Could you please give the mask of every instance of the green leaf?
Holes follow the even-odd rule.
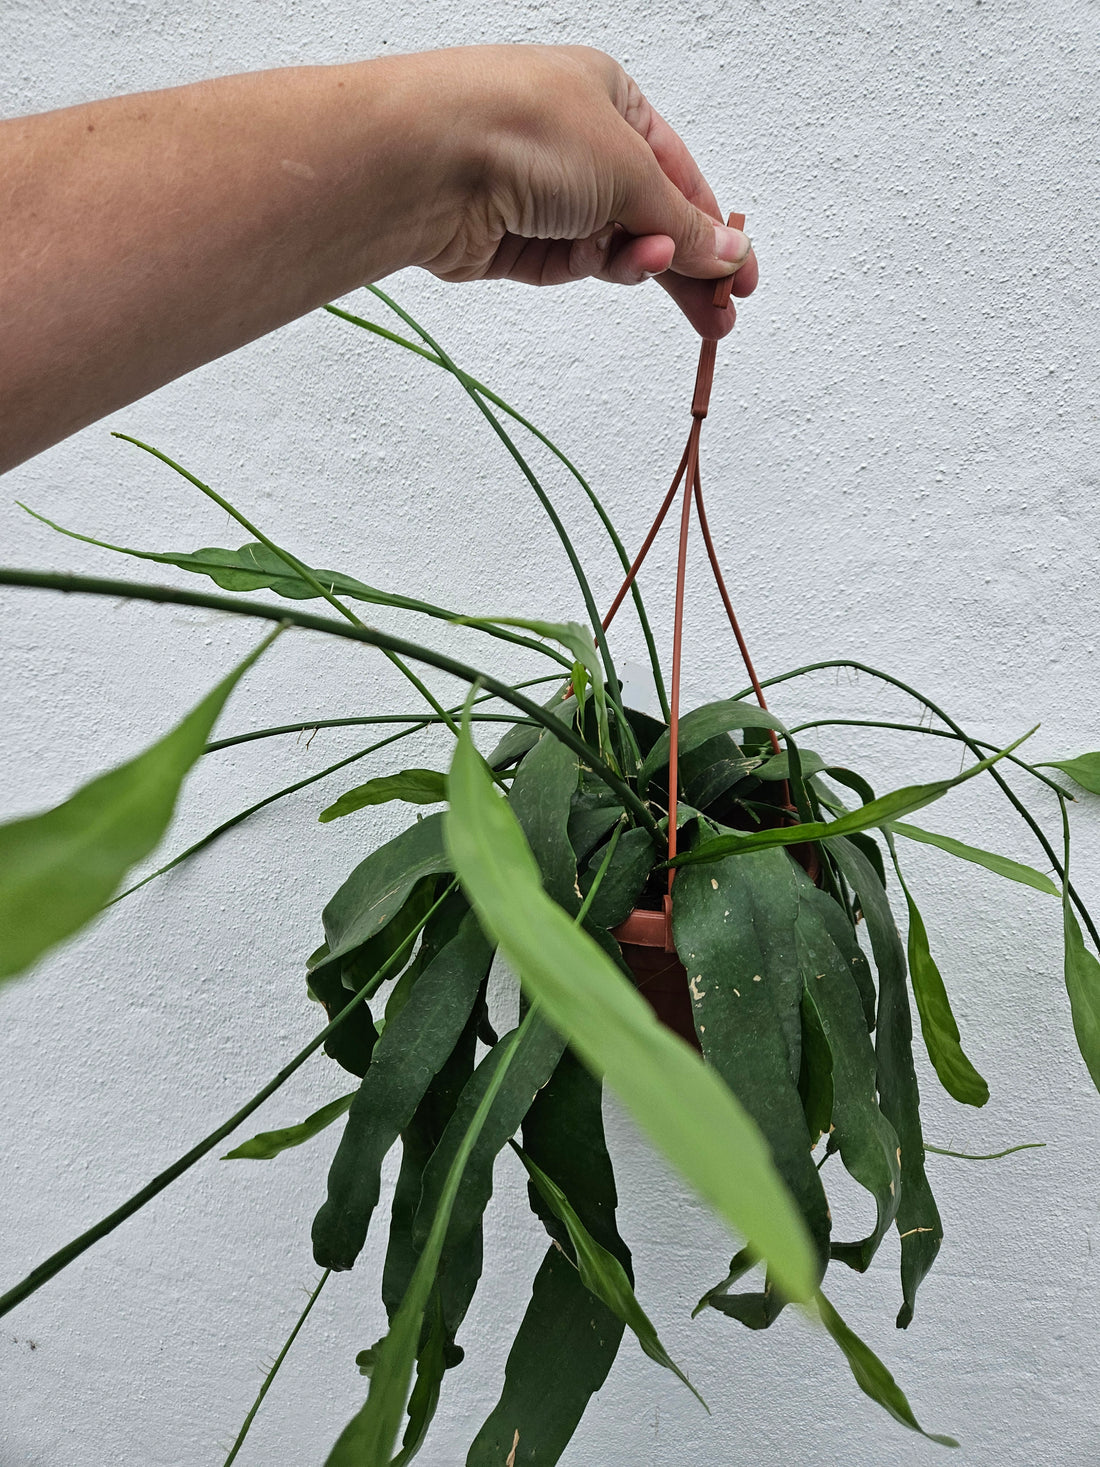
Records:
[[[943,1088],[957,1101],[977,1107],[985,1105],[989,1098],[988,1085],[962,1050],[960,1033],[941,974],[931,954],[925,925],[894,854],[894,867],[908,907],[907,949],[911,981],[927,1052]]]
[[[809,822],[747,834],[723,834],[677,857],[673,864],[680,866],[716,860],[731,854],[740,854],[770,847],[833,839],[878,826],[932,803],[960,784],[980,774],[1011,752],[1036,730],[1032,729],[1008,747],[977,763],[950,779],[901,788],[869,802],[858,809],[829,822]]]
[[[1000,1159],[1025,1149],[1044,1149],[1047,1143],[1022,1143],[995,1153],[980,1154],[966,1153],[950,1150],[932,1145],[926,1142],[924,1150],[940,1155],[973,1161],[984,1161]]]
[[[225,1155],[222,1159],[241,1159],[270,1160],[285,1150],[298,1146],[309,1140],[345,1114],[351,1105],[356,1093],[353,1091],[327,1104],[311,1114],[302,1122],[296,1125],[260,1133]]]
[[[577,890],[577,862],[569,837],[569,824],[572,802],[578,787],[579,769],[576,753],[551,735],[545,733],[520,763],[508,795],[509,803],[537,860],[547,893],[572,915],[579,906],[581,898]]]
[[[812,1144],[799,1092],[803,974],[797,959],[794,936],[800,913],[800,879],[807,880],[784,851],[768,851],[684,871],[676,880],[672,912],[674,941],[688,978],[696,1031],[708,1066],[723,1079],[765,1136],[777,1169],[796,1201],[818,1254],[817,1282],[823,1275],[829,1252],[829,1209],[820,1177],[810,1153]],[[784,1307],[782,1294],[766,1288],[764,1301],[755,1298],[750,1312],[753,1327],[767,1327]]]
[[[603,667],[592,639],[591,631],[576,622],[561,623],[505,616],[479,617],[464,616],[452,619],[458,624],[485,627],[519,627],[536,635],[559,643],[571,653],[574,660],[582,665],[588,675],[596,711],[600,751],[608,757],[611,747]]]
[[[423,878],[449,871],[449,861],[443,846],[443,814],[438,812],[424,818],[372,853],[356,867],[324,908],[322,915],[328,951],[314,971],[319,971],[359,948],[377,936],[403,907],[413,889]]]
[[[662,1345],[655,1328],[638,1301],[622,1262],[593,1238],[560,1188],[519,1146],[514,1147],[540,1195],[565,1226],[576,1257],[576,1264],[583,1283],[613,1314],[632,1330],[645,1354],[677,1376],[708,1411],[706,1403]]]
[[[451,1162],[428,1238],[414,1269],[408,1289],[392,1321],[390,1331],[374,1353],[370,1391],[366,1403],[344,1429],[326,1461],[326,1467],[387,1467],[403,1414],[425,1313],[435,1283],[442,1249],[466,1165],[508,1073],[509,1064],[536,1015],[533,1009],[524,1024],[515,1031]]]
[[[845,915],[836,903],[800,874],[800,903],[794,933],[798,958],[805,980],[805,994],[821,1025],[832,1059],[833,1107],[830,1146],[839,1148],[842,1162],[850,1175],[876,1199],[876,1225],[869,1237],[856,1245],[839,1245],[860,1252],[859,1266],[866,1269],[897,1213],[903,1189],[896,1132],[878,1105],[876,1060],[854,974],[857,946]]]
[[[1031,887],[1046,894],[1058,897],[1061,893],[1048,876],[1028,866],[998,854],[966,844],[953,838],[900,822],[888,822],[885,827],[890,833],[915,841],[935,846],[959,858],[981,866],[1005,878]]]
[[[941,1220],[925,1171],[924,1145],[919,1108],[920,1101],[912,1050],[912,1025],[907,993],[905,954],[885,890],[864,854],[843,838],[830,847],[835,861],[856,893],[866,921],[879,978],[879,999],[875,1043],[880,1108],[897,1133],[900,1148],[901,1192],[895,1223],[901,1242],[901,1275],[903,1304],[897,1318],[898,1327],[906,1328],[913,1318],[917,1288],[935,1261],[944,1235]],[[836,1254],[857,1268],[861,1259]]]
[[[494,792],[487,769],[471,741],[468,724],[456,748],[449,784],[451,805],[446,818],[446,841],[461,880],[485,928],[494,935],[531,997],[539,1002],[547,1018],[595,1073],[603,1074],[640,1126],[708,1204],[732,1227],[746,1234],[768,1259],[788,1295],[804,1298],[814,1292],[815,1256],[799,1214],[771,1162],[765,1141],[730,1091],[683,1042],[661,1027],[648,1006],[610,959],[543,891],[539,870],[510,809]]]
[[[819,1315],[827,1331],[843,1353],[861,1390],[903,1425],[937,1443],[949,1447],[958,1447],[959,1443],[952,1437],[925,1432],[918,1422],[906,1397],[887,1367],[847,1325],[824,1295],[819,1293],[817,1300]]]
[[[786,780],[792,778],[790,754],[785,752],[773,756],[762,764],[756,771],[756,776],[761,779],[771,781]],[[806,779],[825,770],[826,766],[820,756],[811,751],[800,750],[799,754],[802,778]]]
[[[1059,769],[1068,774],[1077,784],[1093,793],[1100,794],[1100,752],[1092,752],[1061,761],[1046,761],[1038,765],[1039,768],[1051,767]]]
[[[637,827],[624,831],[596,893],[586,919],[592,926],[609,929],[624,921],[636,903],[654,863],[656,854],[651,836],[643,829]],[[592,856],[580,880],[581,891],[587,894],[600,868],[607,847],[601,847]]]
[[[344,793],[338,800],[321,812],[319,822],[326,823],[364,808],[395,801],[424,805],[443,802],[446,798],[446,776],[434,770],[413,768],[393,775],[377,777]]]
[[[620,1346],[624,1325],[586,1288],[571,1257],[568,1232],[532,1185],[528,1188],[532,1204],[554,1240],[534,1280],[531,1298],[508,1356],[500,1399],[479,1431],[467,1457],[467,1467],[501,1467],[519,1434],[516,1461],[553,1467],[569,1443],[592,1395],[602,1387]],[[523,1123],[523,1148],[543,1169],[557,1176],[591,1235],[614,1255],[630,1275],[630,1255],[615,1226],[616,1191],[603,1130],[601,1083],[567,1050],[547,1085],[540,1090]]]
[[[1085,946],[1080,927],[1069,905],[1067,897],[1064,907],[1065,950],[1065,982],[1070,1001],[1072,1020],[1080,1051],[1096,1087],[1100,1090],[1100,960]]]
[[[523,1021],[521,1041],[513,1048],[512,1035],[503,1037],[478,1065],[460,1097],[452,1117],[423,1173],[421,1196],[413,1229],[414,1246],[425,1247],[446,1186],[451,1161],[462,1143],[470,1120],[501,1063],[508,1060],[508,1073],[467,1160],[461,1182],[453,1203],[447,1232],[440,1256],[440,1286],[448,1335],[453,1339],[468,1309],[481,1274],[481,1222],[492,1193],[494,1160],[519,1128],[536,1094],[552,1075],[564,1048],[564,1040],[538,1014]],[[467,1246],[471,1238],[476,1241],[473,1249]]]
[[[5,934],[0,954],[0,980],[17,975],[93,919],[120,886],[129,869],[156,848],[171,820],[184,778],[202,754],[213,725],[238,681],[277,636],[277,630],[217,685],[173,731],[132,760],[91,781],[58,807],[0,826],[0,929]]]
[[[757,705],[738,699],[727,699],[703,705],[680,718],[678,743],[679,757],[683,757],[708,740],[732,730],[767,729],[783,732],[785,727],[780,720]],[[665,729],[646,757],[638,776],[638,789],[642,794],[654,775],[668,764],[670,743],[669,730]],[[752,759],[748,764],[754,768],[758,761]]]
[[[431,1082],[453,1050],[469,1018],[480,985],[488,973],[492,952],[471,912],[466,914],[456,934],[424,969],[406,1001],[379,1038],[361,1086],[351,1105],[348,1122],[329,1171],[327,1198],[313,1224],[314,1255],[324,1266],[339,1270],[350,1268],[361,1251],[380,1192],[382,1162],[401,1131],[408,1125]]]

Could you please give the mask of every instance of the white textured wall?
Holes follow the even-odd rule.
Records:
[[[483,40],[585,41],[615,52],[689,141],[725,205],[747,211],[764,278],[722,360],[703,453],[711,516],[763,672],[852,653],[932,691],[979,734],[1003,741],[1042,719],[1036,757],[1100,747],[1097,695],[1097,115],[1100,8],[1089,0],[823,3],[473,3],[450,16],[426,2],[106,0],[83,7],[0,0],[0,105],[10,114],[242,69]],[[16,498],[77,529],[148,549],[241,543],[223,514],[106,430],[124,428],[180,458],[306,559],[461,607],[561,616],[579,610],[561,556],[512,466],[444,375],[321,314],[198,372],[12,473],[3,483],[0,529],[4,562],[142,576],[152,571],[52,536],[13,507]],[[262,815],[197,862],[134,897],[1,999],[3,1286],[132,1191],[256,1088],[316,1027],[301,978],[322,903],[387,823],[314,823],[340,779]],[[979,1114],[927,1093],[928,1139],[972,1151],[1043,1139],[1048,1147],[984,1166],[930,1159],[948,1236],[909,1333],[896,1333],[896,1247],[863,1279],[837,1271],[836,1303],[893,1366],[925,1424],[961,1436],[965,1467],[1097,1463],[1097,1098],[1074,1048],[1059,968],[1057,904],[920,849],[909,861],[968,1045],[994,1095]],[[268,1166],[207,1162],[0,1325],[0,1467],[218,1463],[313,1278],[307,1231],[333,1145],[333,1134]],[[570,1467],[924,1463],[943,1455],[872,1408],[829,1346],[792,1318],[760,1337],[716,1316],[689,1321],[689,1304],[724,1271],[729,1244],[614,1116],[624,1229],[635,1250],[642,1295],[671,1349],[711,1401],[712,1417],[628,1343],[567,1458]],[[659,290],[450,288],[413,274],[390,283],[462,362],[536,417],[591,475],[632,542],[679,456],[693,369],[694,341]],[[12,814],[42,807],[170,726],[257,637],[254,629],[207,614],[24,594],[3,597],[4,801]],[[333,1282],[270,1396],[241,1464],[314,1464],[364,1392],[352,1356],[380,1332],[374,1253]],[[503,1177],[487,1231],[495,1272],[465,1331],[470,1364],[453,1377],[425,1463],[452,1467],[495,1397],[504,1354],[543,1244],[513,1177]],[[376,658],[287,636],[232,701],[224,730],[408,704]],[[191,782],[168,852],[257,797],[360,746],[354,730],[211,757]],[[1012,812],[981,791],[954,796],[928,823],[1043,864]],[[845,739],[839,729],[818,745],[892,782],[958,766],[951,747]],[[824,677],[776,697],[780,712],[912,713],[866,680]],[[693,682],[722,693],[741,682],[712,597],[700,595],[686,641]],[[318,1059],[261,1112],[253,1129],[295,1120],[344,1086],[342,1074]],[[574,486],[554,470],[547,477],[584,546],[602,601],[616,571]],[[1086,796],[1077,811],[1079,883],[1099,905],[1100,807]],[[648,582],[657,623],[667,637],[671,549],[662,545]],[[618,647],[636,659],[639,639],[624,626]]]

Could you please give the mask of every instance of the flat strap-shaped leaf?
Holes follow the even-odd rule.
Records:
[[[494,1160],[506,1144],[516,1134],[538,1090],[549,1080],[564,1050],[564,1039],[544,1021],[536,1019],[520,1044],[467,1163],[451,1215],[439,1265],[439,1279],[448,1334],[453,1338],[468,1308],[481,1273],[480,1224],[492,1193]],[[413,1243],[419,1252],[427,1240],[451,1164],[511,1036],[505,1035],[480,1063],[465,1086],[451,1118],[423,1173],[421,1197],[413,1227]],[[475,1235],[479,1244],[473,1253],[464,1245]]]
[[[732,730],[761,729],[784,731],[784,726],[780,720],[754,703],[749,703],[739,699],[729,699],[705,704],[680,718],[678,744],[681,759],[712,738]],[[666,728],[647,754],[638,777],[638,788],[642,793],[656,772],[668,764],[670,738]]]
[[[467,1467],[502,1467],[515,1446],[514,1464],[526,1467],[553,1467],[567,1446],[592,1395],[602,1387],[620,1345],[625,1326],[583,1285],[577,1268],[556,1245],[551,1245],[536,1275],[530,1301],[508,1357],[502,1397],[477,1434],[466,1458]]]
[[[847,922],[833,899],[806,881],[801,887],[799,915],[796,930],[799,959],[805,978],[805,993],[816,1014],[829,1047],[832,1061],[833,1102],[831,1143],[838,1147],[846,1170],[875,1198],[877,1217],[873,1233],[859,1245],[859,1267],[866,1268],[895,1217],[902,1194],[897,1134],[878,1106],[876,1094],[876,1060],[850,964],[831,937],[832,912]]]
[[[567,1230],[532,1184],[529,1190],[532,1204],[554,1241],[536,1276],[532,1296],[508,1357],[501,1397],[475,1439],[467,1458],[467,1467],[498,1467],[507,1457],[519,1432],[515,1462],[553,1467],[573,1435],[592,1394],[601,1388],[617,1353],[625,1326],[584,1285],[573,1258]],[[567,1050],[547,1085],[539,1091],[523,1123],[524,1149],[542,1168],[560,1181],[592,1236],[618,1259],[631,1279],[630,1254],[615,1225],[616,1189],[603,1131],[601,1083]]]
[[[637,827],[624,832],[603,876],[585,921],[595,927],[610,929],[624,921],[636,903],[654,863],[656,854],[652,839],[647,830]],[[605,853],[603,847],[593,854],[579,880],[580,888],[586,896],[599,870]]]
[[[867,925],[879,978],[879,1003],[875,1045],[880,1108],[895,1129],[900,1143],[901,1197],[895,1220],[901,1240],[901,1276],[903,1303],[896,1322],[905,1329],[912,1320],[917,1289],[934,1262],[943,1238],[942,1224],[925,1170],[924,1144],[919,1111],[919,1096],[912,1051],[912,1022],[907,993],[905,953],[886,894],[864,854],[844,838],[832,842],[832,855],[852,888],[856,891]]]
[[[477,1042],[476,1006],[453,1050],[429,1086],[412,1119],[401,1133],[401,1164],[392,1202],[387,1247],[382,1280],[382,1298],[391,1324],[408,1290],[418,1256],[418,1250],[413,1238],[415,1218],[421,1194],[423,1173],[451,1118],[464,1088],[473,1072]]]
[[[328,951],[318,968],[332,964],[378,935],[388,922],[400,911],[413,888],[425,877],[449,871],[450,863],[443,846],[441,811],[418,821],[369,855],[356,867],[324,908],[322,915]]]
[[[818,1251],[818,1281],[823,1274],[828,1257],[830,1223],[825,1192],[811,1156],[811,1141],[798,1089],[803,981],[796,936],[802,873],[784,852],[768,851],[685,869],[676,877],[673,905],[673,928],[677,949],[687,971],[697,1032],[708,1064],[720,1074],[765,1134],[778,1169],[798,1204]],[[767,1324],[779,1313],[783,1301],[768,1289]]]
[[[544,734],[521,762],[509,793],[509,802],[536,859],[548,894],[571,915],[578,910],[581,898],[577,888],[576,858],[569,837],[569,824],[572,802],[578,786],[579,770],[576,754],[552,735]]]
[[[214,724],[238,681],[272,640],[270,636],[202,700],[173,730],[129,761],[87,783],[67,800],[49,811],[0,825],[0,982],[28,968],[49,949],[74,934],[97,915],[119,887],[127,871],[156,847],[170,822],[185,777],[202,754]]]
[[[410,1120],[431,1081],[451,1053],[471,1013],[479,988],[491,964],[492,950],[473,915],[468,913],[454,939],[434,958],[415,983],[405,1005],[386,1026],[350,1111],[345,1131],[330,1168],[327,1199],[313,1225],[314,1254],[322,1266],[339,1270],[351,1268],[365,1241],[370,1220],[378,1200],[382,1160]]]

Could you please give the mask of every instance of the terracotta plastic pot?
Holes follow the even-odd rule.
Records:
[[[701,1052],[694,1025],[687,973],[672,944],[670,924],[665,911],[636,908],[612,934],[620,944],[624,958],[632,973],[635,985],[662,1023]]]

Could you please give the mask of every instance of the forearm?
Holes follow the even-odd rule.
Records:
[[[464,180],[454,132],[429,115],[442,59],[430,55],[231,77],[166,91],[131,96],[0,123],[0,472],[118,407],[369,280],[430,257]]]

